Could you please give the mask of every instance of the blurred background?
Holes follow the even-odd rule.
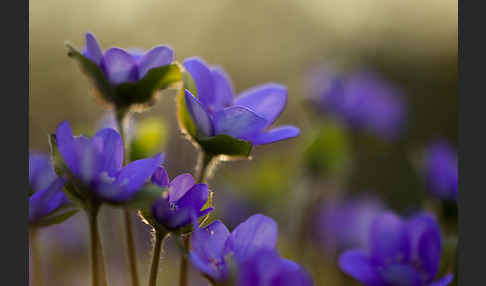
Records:
[[[107,112],[91,94],[91,86],[74,61],[67,57],[64,42],[68,41],[81,48],[84,44],[84,32],[93,31],[104,49],[113,46],[148,49],[158,44],[166,44],[174,48],[178,62],[190,56],[200,56],[209,63],[222,66],[231,77],[237,92],[267,82],[277,82],[288,86],[290,101],[276,124],[291,124],[301,128],[301,137],[283,142],[253,148],[251,161],[222,162],[216,169],[216,176],[209,181],[216,197],[216,213],[211,218],[221,218],[231,229],[255,212],[272,216],[279,224],[279,248],[283,256],[303,264],[313,276],[316,285],[358,285],[339,271],[336,265],[337,246],[330,242],[332,237],[322,216],[337,202],[356,197],[373,200],[378,205],[406,214],[434,204],[428,199],[420,169],[421,157],[425,148],[435,140],[443,139],[453,146],[457,145],[457,91],[458,81],[457,58],[457,0],[406,1],[368,0],[324,0],[210,1],[88,0],[84,1],[32,0],[30,4],[30,48],[29,145],[31,150],[48,152],[47,137],[62,120],[69,120],[77,133],[93,134]],[[364,128],[358,128],[323,104],[318,99],[330,91],[318,84],[329,80],[330,75],[322,69],[339,76],[371,71],[390,88],[383,91],[398,94],[403,120],[396,135],[390,138]],[[41,251],[47,285],[86,285],[89,281],[89,263],[87,221],[81,213],[64,223],[41,231]],[[166,153],[166,166],[171,177],[184,172],[193,172],[197,156],[194,147],[182,137],[177,127],[174,91],[167,91],[149,112],[134,115],[135,123],[159,126],[153,134],[156,149]],[[121,210],[105,207],[101,215],[102,237],[111,285],[129,285],[128,270],[125,254]],[[179,255],[174,242],[169,239],[159,273],[160,285],[177,285]],[[149,227],[138,221],[136,234],[140,272],[146,284],[151,253],[151,236]],[[206,285],[193,269],[191,285]]]

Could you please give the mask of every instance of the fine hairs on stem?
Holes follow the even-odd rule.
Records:
[[[34,285],[37,286],[43,286],[43,280],[41,266],[41,260],[39,248],[38,243],[38,231],[39,230],[34,227],[32,227],[29,232],[29,236],[31,252],[32,262],[33,277]]]
[[[213,171],[215,167],[217,161],[214,156],[206,154],[204,151],[200,151],[199,153],[195,174],[196,172],[195,178],[197,183],[207,183],[207,181],[212,174]]]
[[[92,286],[108,286],[107,282],[106,277],[104,266],[104,257],[101,243],[99,234],[97,218],[98,217],[99,207],[96,207],[88,211],[88,215],[90,231],[91,248],[92,270]]]
[[[136,250],[134,241],[133,236],[133,232],[131,219],[129,210],[124,209],[125,232],[127,244],[128,257],[129,261],[130,270],[132,281],[132,286],[139,286],[139,279],[137,266],[136,259]],[[115,111],[116,120],[121,137],[123,142],[124,150],[124,166],[129,162],[129,146],[128,137],[126,133],[125,122],[127,122],[129,114],[128,110],[124,108],[116,108]]]
[[[165,234],[159,231],[155,230],[154,234],[155,236],[155,241],[154,245],[153,256],[151,265],[149,282],[149,286],[156,286],[157,282],[157,277],[159,265],[160,260],[161,252],[163,252],[163,248],[165,240],[169,237],[169,234]]]
[[[190,245],[190,235],[187,235],[180,238],[183,240],[183,246],[185,250],[181,257],[180,269],[180,273],[179,286],[187,286],[188,284],[188,261],[187,252],[189,251]]]

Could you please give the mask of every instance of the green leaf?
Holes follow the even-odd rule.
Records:
[[[136,209],[150,209],[155,200],[161,198],[163,193],[168,189],[165,187],[160,187],[157,185],[149,183],[144,186],[141,190],[139,190],[133,198],[127,202],[125,202],[122,204],[114,204],[117,205],[122,205],[129,208]]]
[[[55,211],[49,215],[30,224],[33,227],[43,227],[50,226],[55,224],[59,224],[63,222],[68,219],[79,211],[79,209],[73,208],[72,205],[66,205],[68,206],[63,206],[59,208]]]
[[[67,166],[59,151],[57,146],[56,135],[54,134],[50,134],[49,137],[49,142],[51,158],[51,162],[56,173],[59,177],[63,177],[67,170]]]
[[[68,43],[66,45],[68,49],[68,56],[76,60],[79,64],[82,70],[88,77],[93,83],[102,99],[108,102],[112,103],[116,102],[114,91],[112,86],[107,79],[104,73],[98,65],[82,55],[82,54]]]
[[[197,141],[206,154],[210,156],[215,156],[224,155],[232,157],[242,157],[246,158],[249,157],[252,147],[252,143],[248,141],[237,139],[228,135],[224,134],[220,134],[216,136],[197,139]]]
[[[182,75],[178,64],[172,64],[151,69],[144,77],[136,82],[130,83],[123,83],[115,87],[115,105],[125,107],[135,104],[148,105],[148,106],[152,105],[155,101],[154,95],[158,90],[167,88],[176,83],[182,80]]]
[[[197,97],[197,93],[196,88],[194,82],[192,78],[188,72],[184,71],[182,74],[183,86],[180,90],[177,96],[177,113],[179,126],[185,134],[188,134],[193,140],[196,136],[197,131],[196,127],[188,110],[185,100],[185,89],[188,89],[193,95]]]

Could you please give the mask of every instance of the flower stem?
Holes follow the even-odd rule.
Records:
[[[168,235],[167,234],[163,234],[159,231],[155,230],[155,242],[153,256],[151,266],[149,282],[149,286],[156,286],[158,270],[159,266],[160,256],[162,249],[163,242]]]
[[[125,232],[127,244],[128,255],[130,270],[132,281],[132,286],[139,286],[139,279],[136,261],[136,250],[134,241],[133,236],[133,232],[131,219],[129,210],[123,210],[124,214],[125,228]],[[129,155],[129,147],[130,145],[126,133],[125,123],[128,119],[128,111],[124,108],[115,108],[115,115],[120,135],[122,139],[124,148],[124,165],[127,165],[130,160]]]
[[[136,254],[135,243],[133,237],[132,223],[129,210],[126,209],[122,212],[124,212],[125,227],[126,233],[128,252],[129,258],[130,268],[132,279],[132,285],[137,286],[139,286],[139,282],[137,266],[136,261]]]
[[[37,286],[42,286],[43,284],[43,280],[42,276],[41,265],[40,252],[38,246],[38,230],[34,227],[32,227],[29,232],[31,249],[32,253],[31,255],[32,257],[33,273],[33,277],[34,285]]]
[[[196,182],[199,183],[206,183],[207,180],[211,172],[212,167],[211,169],[212,162],[214,157],[205,153],[205,152],[201,151],[199,154],[196,170]]]
[[[92,263],[91,262],[92,269],[92,286],[106,286],[107,284],[104,266],[104,259],[102,247],[99,234],[97,218],[98,217],[99,207],[96,207],[88,212],[88,215],[90,231],[91,249],[91,255]]]
[[[190,236],[188,235],[183,237],[182,236],[183,241],[183,245],[185,250],[181,257],[180,270],[179,286],[187,286],[188,278],[188,261],[187,252],[189,251],[190,245]]]

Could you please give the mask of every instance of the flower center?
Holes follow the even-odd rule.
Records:
[[[112,183],[116,180],[114,179],[116,178],[109,176],[109,174],[105,171],[100,174],[100,180],[105,183]]]
[[[173,202],[169,202],[169,207],[171,211],[177,211],[179,208],[177,204]]]

